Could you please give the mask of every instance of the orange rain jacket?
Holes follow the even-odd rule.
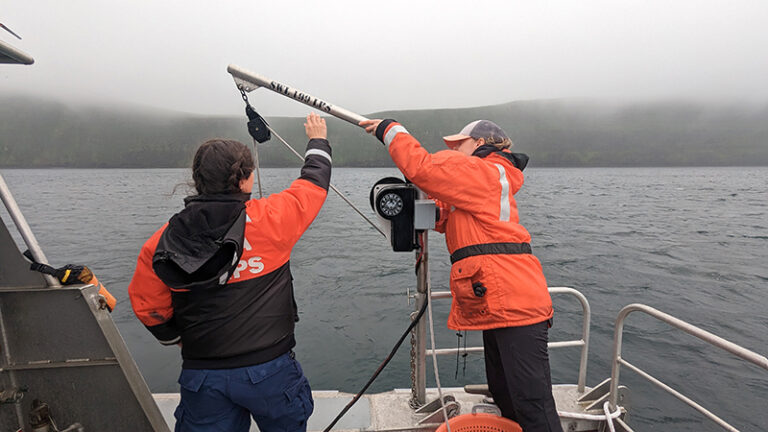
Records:
[[[137,317],[162,344],[168,345],[182,342],[183,367],[191,369],[216,369],[244,367],[269,361],[289,351],[295,344],[294,329],[298,316],[294,299],[290,262],[291,250],[319,212],[326,198],[331,174],[331,148],[326,140],[312,139],[308,145],[301,176],[286,189],[262,199],[248,199],[248,194],[237,194],[189,197],[185,201],[186,207],[155,233],[143,246],[139,255],[136,270],[128,288],[130,299]],[[227,244],[232,246],[224,254],[220,253]],[[221,262],[217,262],[218,255],[226,258]]]
[[[478,330],[531,325],[550,319],[553,315],[552,303],[540,262],[530,251],[530,235],[519,222],[516,203],[513,196],[521,187],[524,180],[522,169],[527,161],[527,156],[485,149],[484,157],[468,156],[456,151],[447,150],[429,154],[403,126],[393,120],[383,120],[377,129],[376,135],[387,147],[394,162],[408,179],[437,201],[444,210],[436,229],[445,233],[446,242],[452,261],[450,284],[453,300],[447,326],[455,330]]]

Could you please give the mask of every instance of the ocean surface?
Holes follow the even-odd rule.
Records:
[[[533,249],[541,261],[550,286],[570,286],[587,296],[593,313],[587,385],[595,385],[609,376],[614,322],[620,308],[631,303],[646,303],[766,356],[768,348],[768,167],[696,168],[601,168],[555,169],[533,168],[526,170],[526,184],[516,196],[522,224],[531,232]],[[182,206],[189,172],[181,169],[150,169],[72,170],[1,170],[51,264],[86,263],[119,300],[113,317],[152,391],[178,392],[179,348],[160,346],[135,318],[126,294],[141,244]],[[413,253],[393,253],[385,239],[332,192],[318,218],[293,251],[292,266],[301,320],[297,329],[297,355],[314,389],[335,389],[355,393],[366,381],[406,327],[412,307],[405,294],[415,286]],[[632,314],[625,329],[623,357],[690,397],[745,431],[768,430],[768,373],[647,316]],[[692,431],[723,430],[624,367],[620,381],[632,391],[631,425],[637,430]],[[370,187],[381,177],[399,174],[395,169],[335,169],[332,182],[364,212],[373,217],[368,201]],[[485,382],[482,355],[471,354],[464,359],[440,358],[439,365],[443,387]],[[580,305],[572,296],[554,296],[556,315],[549,339],[553,341],[577,338],[581,327]],[[408,342],[369,391],[375,392],[409,387]],[[576,383],[579,359],[577,347],[550,350],[554,383]],[[442,234],[429,233],[433,289],[447,289],[449,264]],[[299,169],[262,169],[262,180],[266,194],[282,190],[298,175]],[[435,301],[437,347],[456,347],[457,336],[445,327],[449,300]],[[480,334],[468,334],[468,346],[480,345]]]

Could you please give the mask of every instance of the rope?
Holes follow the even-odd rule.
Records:
[[[621,409],[617,406],[616,410],[612,414],[609,410],[610,403],[607,400],[603,406],[604,414],[605,415],[576,413],[561,411],[557,411],[558,416],[566,418],[575,419],[599,421],[605,420],[607,422],[611,432],[615,432],[613,424],[613,419],[618,418],[621,414]]]
[[[350,201],[332,184],[329,184],[329,187],[341,198],[366,221],[380,233],[386,237],[386,235],[381,229],[381,228],[372,221],[366,216]],[[292,152],[299,158],[304,161],[304,157],[299,153],[284,140],[270,125],[267,125],[268,129]]]
[[[603,408],[605,415],[606,419],[606,423],[607,423],[611,432],[615,432],[615,428],[613,423],[613,419],[611,416],[610,409],[610,405],[608,401],[606,401],[603,406]],[[617,406],[617,410],[620,414],[620,411]]]
[[[260,173],[260,166],[258,150],[258,145],[257,141],[253,138],[253,150],[255,166],[256,175],[259,194],[259,198],[263,198],[262,186],[261,182]]]
[[[434,329],[432,307],[432,302],[428,300],[428,320],[430,332],[430,339],[432,351],[432,360],[437,390],[438,390],[438,397],[441,404],[441,408],[445,422],[447,432],[451,432],[447,410],[445,406],[445,402],[443,398],[439,375],[437,360],[436,345],[434,334]],[[426,277],[427,285],[427,299],[431,299],[432,290],[429,275],[428,273]]]

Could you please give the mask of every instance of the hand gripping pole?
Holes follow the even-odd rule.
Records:
[[[267,78],[246,70],[238,66],[230,64],[226,70],[232,75],[238,88],[243,91],[249,92],[262,87],[339,118],[359,127],[359,122],[369,119],[365,117],[329,103],[323,100],[296,89],[289,86]]]

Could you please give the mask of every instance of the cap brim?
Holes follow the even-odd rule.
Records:
[[[452,144],[454,144],[457,142],[462,141],[470,137],[466,135],[460,134],[454,134],[456,135],[452,135],[443,137],[443,139],[445,143],[448,147],[452,147]]]

